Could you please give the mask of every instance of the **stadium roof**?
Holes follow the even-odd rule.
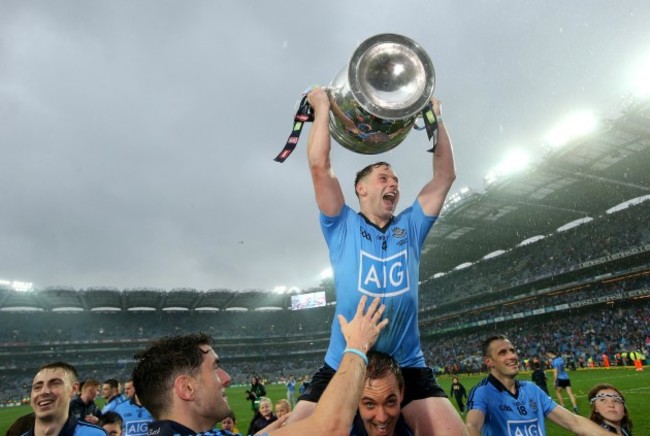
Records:
[[[0,310],[20,308],[24,310],[69,310],[73,309],[90,310],[203,310],[254,310],[262,308],[290,308],[291,294],[279,294],[260,291],[234,292],[230,290],[218,290],[198,291],[194,289],[173,289],[169,291],[151,288],[120,290],[113,288],[95,288],[77,291],[71,288],[50,287],[46,289],[27,292],[18,292],[5,286],[0,288]]]
[[[469,191],[445,206],[438,223],[434,226],[425,244],[425,253],[422,258],[422,268],[432,274],[447,272],[466,262],[474,262],[497,250],[507,250],[532,237],[549,234],[571,221],[603,215],[607,210],[628,200],[650,195],[650,101],[630,103],[618,118],[603,121],[597,130],[560,148],[549,152],[542,162],[524,171],[498,180],[479,193]]]
[[[604,121],[596,131],[550,152],[542,161],[520,173],[501,178],[487,186],[484,192],[469,191],[448,200],[442,214],[426,241],[421,267],[432,275],[450,271],[460,265],[477,261],[500,250],[508,250],[527,240],[549,234],[570,222],[599,216],[621,203],[650,194],[650,101],[631,103],[617,118]],[[80,291],[67,287],[57,287],[21,293],[0,284],[0,310],[19,307],[41,310],[76,308],[84,310],[147,309],[224,310],[272,308],[289,308],[291,295],[260,291],[235,292],[223,289],[200,291],[193,289],[174,289],[170,291],[146,288],[121,291],[115,288],[94,288]]]

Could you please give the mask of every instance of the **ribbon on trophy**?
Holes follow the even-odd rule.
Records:
[[[309,91],[306,91],[302,97],[298,109],[294,118],[294,122],[292,131],[282,151],[275,157],[274,161],[281,163],[285,161],[294,150],[297,144],[305,122],[313,122],[314,118],[312,109],[307,100],[307,95]]]
[[[437,144],[437,135],[438,121],[436,116],[433,111],[431,103],[428,103],[424,108],[422,112],[422,117],[424,121],[424,127],[420,127],[414,124],[414,128],[418,130],[426,129],[428,140],[433,140],[433,147],[427,151],[431,153],[435,151]]]

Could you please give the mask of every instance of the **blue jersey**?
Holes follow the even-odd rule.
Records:
[[[58,436],[107,436],[106,431],[102,428],[82,420],[78,420],[74,415],[70,414],[68,419],[59,433]],[[29,431],[20,436],[34,436],[34,427]]]
[[[557,370],[557,379],[560,379],[565,380],[569,379],[569,375],[567,373],[565,368],[565,364],[563,358],[560,356],[555,357],[552,362],[552,367]]]
[[[126,400],[126,398],[124,395],[120,394],[110,399],[104,406],[101,410],[102,415],[103,414],[110,411],[115,411],[115,408],[120,404]]]
[[[197,435],[204,436],[235,436],[234,434],[226,430],[214,429],[201,433],[197,433],[190,429],[174,421],[168,420],[163,420],[161,421],[153,421],[149,427],[149,435],[154,436],[193,436]],[[268,435],[265,432],[262,436]]]
[[[420,344],[418,321],[418,295],[420,254],[425,239],[437,217],[425,215],[417,199],[413,205],[392,219],[384,229],[379,229],[345,204],[339,216],[331,217],[321,214],[321,227],[328,246],[331,265],[333,269],[336,293],[336,307],[329,346],[324,361],[334,369],[338,368],[346,343],[341,331],[337,315],[342,314],[348,321],[354,317],[361,296],[381,297],[381,303],[386,305],[385,315],[391,322],[382,330],[374,348],[391,356],[403,367],[426,367]]]
[[[148,432],[149,423],[155,420],[154,419],[150,412],[145,407],[138,405],[133,399],[121,403],[113,410],[123,418],[123,436],[146,436]]]
[[[524,436],[536,436],[546,434],[545,427],[545,417],[558,405],[535,384],[527,381],[515,381],[516,394],[514,395],[496,378],[491,375],[481,381],[470,391],[468,401],[467,410],[478,410],[482,412],[485,418],[482,433],[485,436],[519,435]]]

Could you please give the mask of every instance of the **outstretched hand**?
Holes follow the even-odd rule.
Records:
[[[388,323],[388,319],[380,320],[385,309],[385,305],[379,305],[380,298],[375,298],[364,315],[363,311],[368,297],[364,295],[360,300],[354,317],[349,323],[342,315],[338,315],[339,322],[341,326],[341,330],[346,340],[347,347],[359,349],[365,353],[375,344],[380,332]]]

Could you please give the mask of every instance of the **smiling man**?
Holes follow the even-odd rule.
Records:
[[[161,339],[136,356],[136,365],[133,372],[133,383],[139,399],[157,420],[147,426],[149,433],[162,436],[171,434],[190,435],[208,431],[219,421],[231,411],[225,397],[225,390],[230,384],[232,378],[221,368],[219,358],[212,347],[212,338],[208,335],[199,333]]]
[[[56,362],[42,366],[33,379],[30,402],[35,414],[34,428],[24,434],[38,436],[51,435],[98,436],[106,436],[106,432],[99,427],[78,419],[70,413],[70,402],[77,392],[79,386],[77,373],[74,367],[64,362]]]
[[[584,417],[572,413],[557,404],[533,382],[516,380],[519,370],[519,361],[516,349],[505,335],[496,335],[488,338],[481,344],[484,361],[490,372],[489,376],[480,382],[470,391],[466,424],[470,435],[545,435],[545,417],[566,429],[580,435],[607,435],[608,433]]]
[[[396,361],[387,354],[373,351],[368,354],[368,364],[366,378],[358,411],[350,436],[412,436],[413,434],[407,426],[401,414],[401,403],[404,397],[404,379],[401,371]]]

